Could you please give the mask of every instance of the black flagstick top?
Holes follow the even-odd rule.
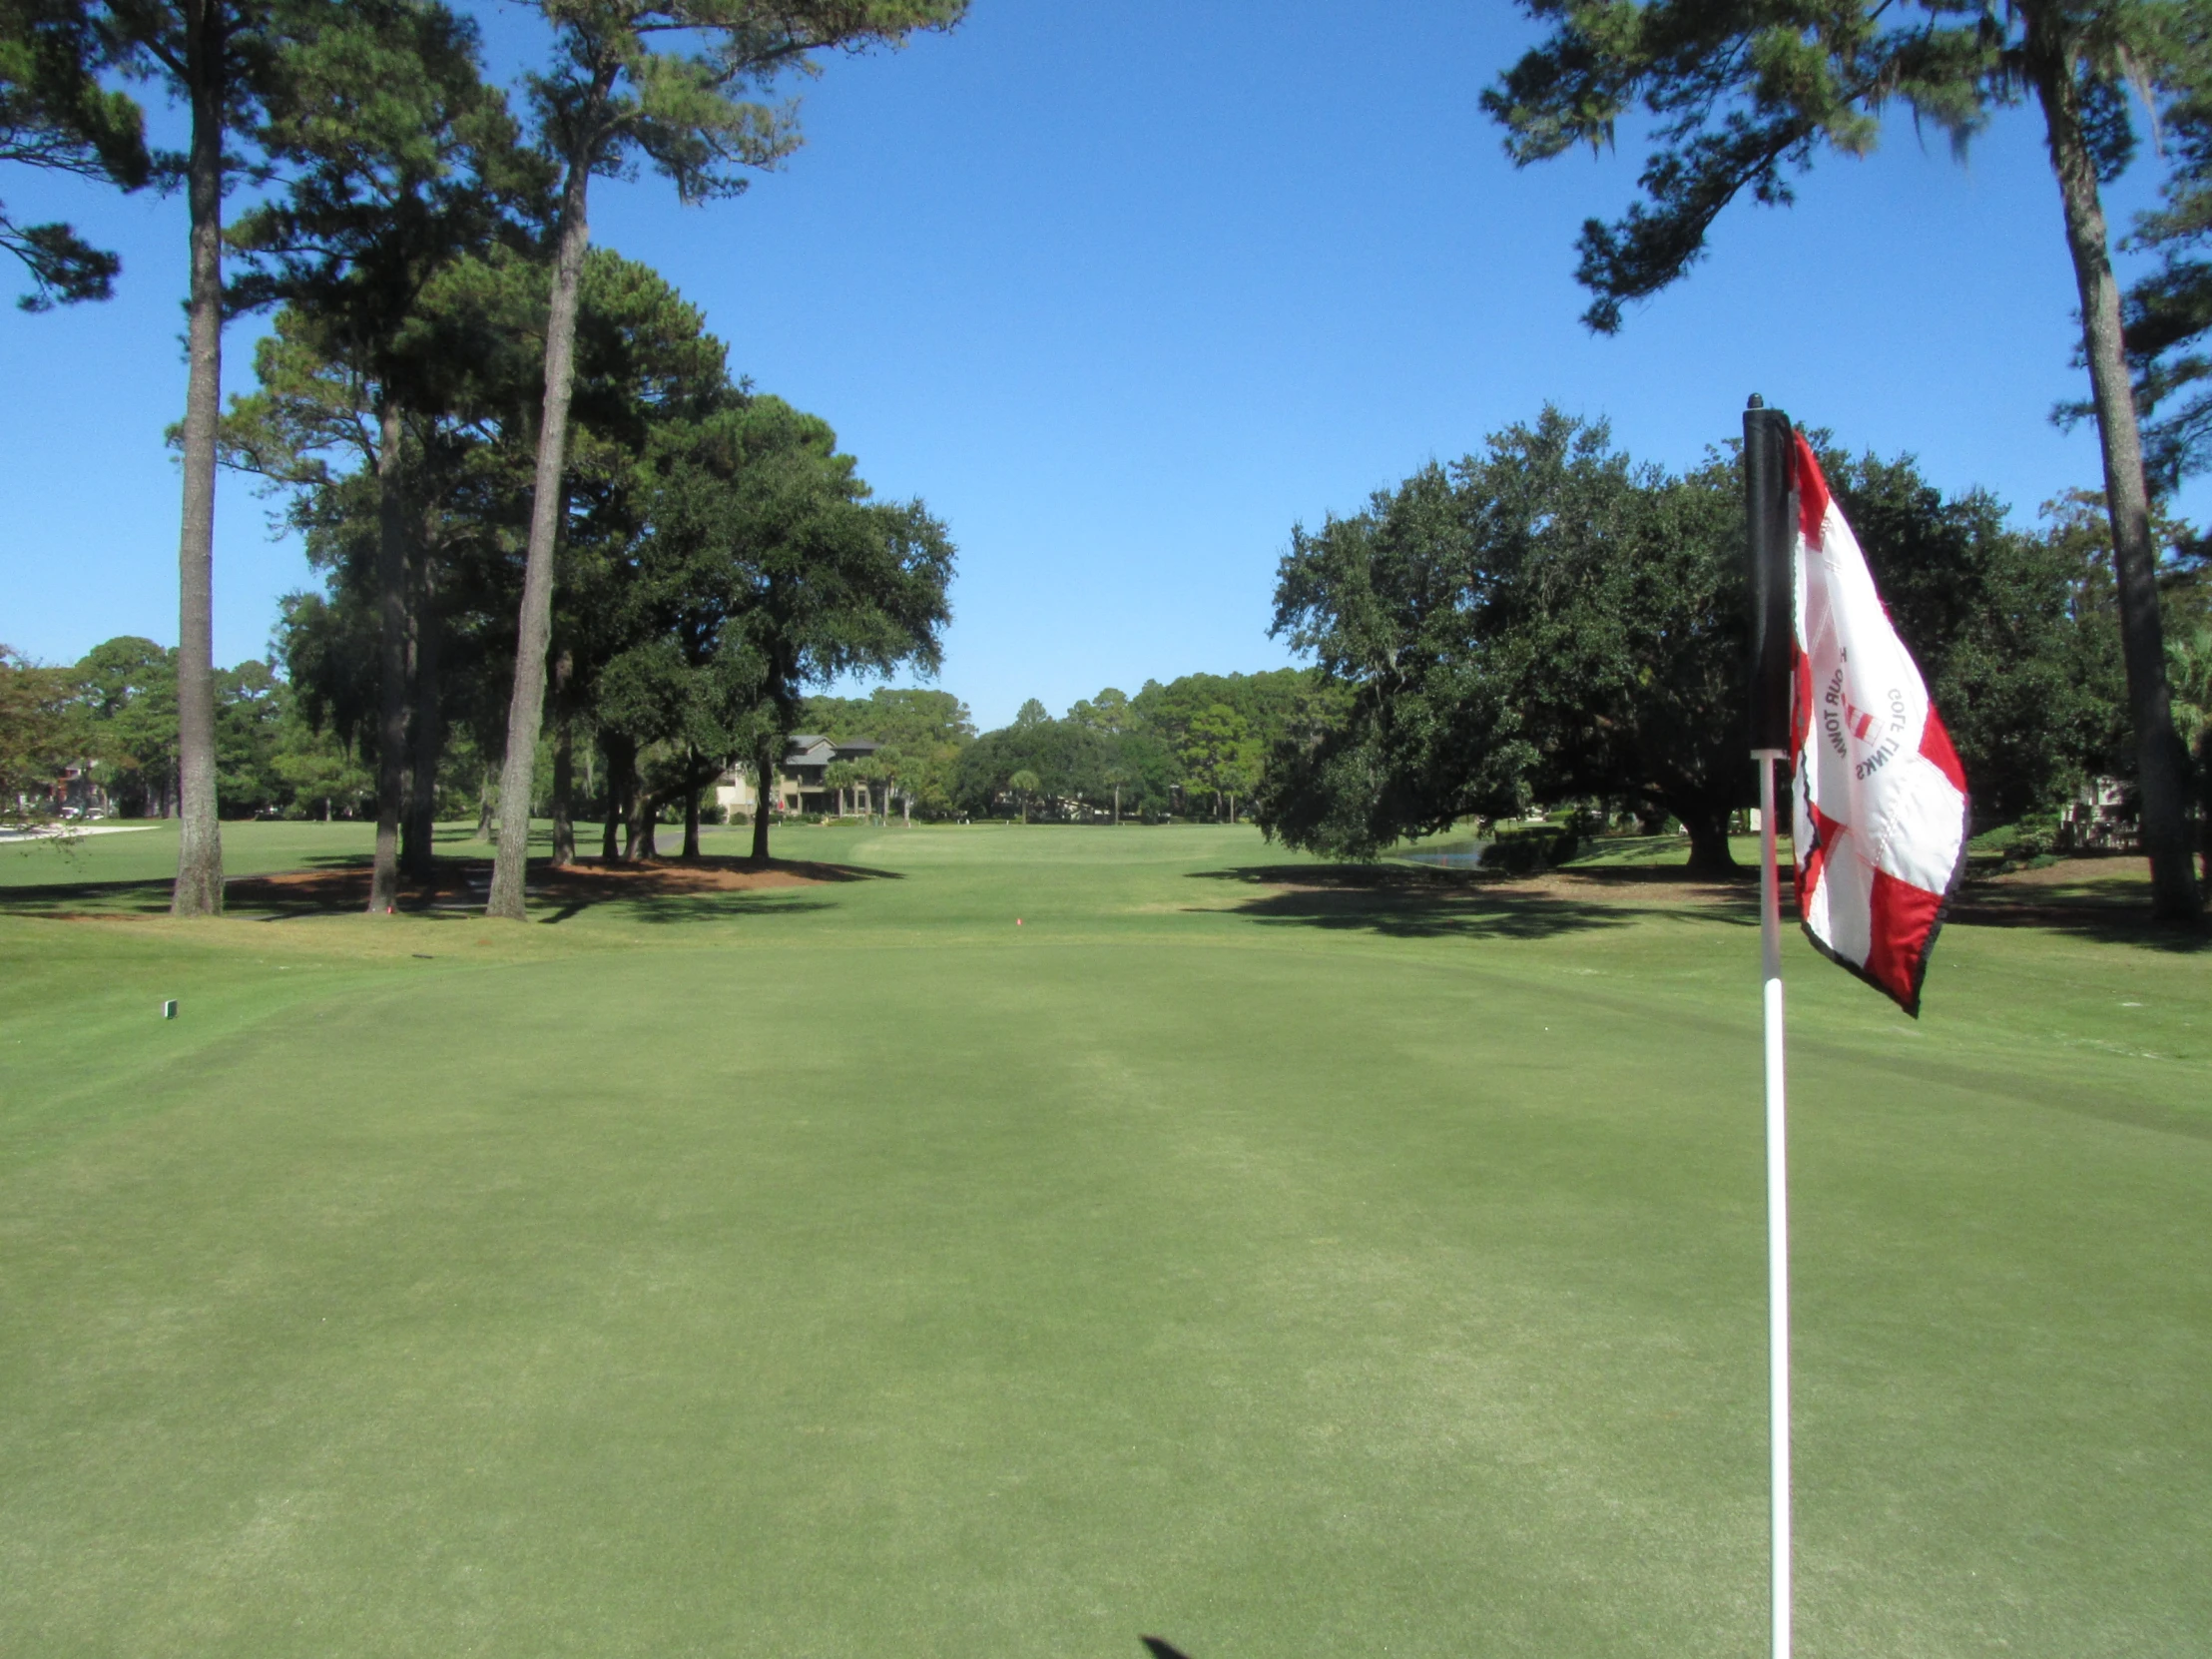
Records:
[[[1743,458],[1747,509],[1747,589],[1749,605],[1748,701],[1750,749],[1787,752],[1791,739],[1792,654],[1794,637],[1791,502],[1793,428],[1786,413],[1768,408],[1755,392],[1745,410]]]

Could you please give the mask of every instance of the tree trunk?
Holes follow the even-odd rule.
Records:
[[[1114,789],[1113,796],[1113,814],[1112,823],[1114,827],[1118,827],[1121,821],[1121,787],[1117,785]]]
[[[480,841],[491,840],[494,823],[492,806],[493,786],[493,770],[486,764],[480,776],[479,811],[473,838]]]
[[[681,857],[687,860],[696,860],[701,856],[700,841],[700,811],[702,788],[695,787],[687,791],[683,845]]]
[[[401,494],[402,432],[400,410],[387,395],[378,410],[379,448],[376,460],[378,519],[376,570],[379,623],[379,661],[377,815],[368,913],[381,914],[395,906],[398,881],[398,835],[406,774],[407,604],[403,517]]]
[[[554,737],[552,803],[552,864],[557,867],[572,864],[576,858],[572,806],[574,782],[573,721],[566,696],[573,665],[571,654],[564,650],[554,665],[555,733]]]
[[[442,712],[441,650],[442,620],[438,606],[436,585],[425,547],[420,581],[415,585],[416,609],[413,631],[415,650],[411,727],[411,784],[401,845],[402,872],[427,881],[435,876],[436,784],[445,736]]]
[[[636,760],[636,746],[632,745],[627,777],[624,859],[628,861],[656,856],[654,826],[657,805],[650,791],[645,788]]]
[[[902,817],[902,828],[910,829],[912,797],[910,792],[901,794],[898,798]]]
[[[532,509],[503,775],[501,831],[486,915],[520,920],[525,918],[524,887],[535,753],[543,712],[554,578],[554,553],[559,523],[573,365],[573,349],[582,268],[588,245],[587,194],[591,157],[572,158],[563,194],[560,241],[548,314],[543,402],[539,427]]]
[[[574,778],[572,722],[566,709],[557,709],[553,756],[552,807],[552,844],[551,863],[558,868],[575,862],[575,841],[572,806]]]
[[[180,639],[178,656],[180,852],[171,910],[178,916],[217,915],[223,910],[223,862],[218,815],[212,622],[212,563],[221,367],[222,286],[221,242],[225,44],[221,6],[187,9],[186,59],[192,117],[187,186],[190,220],[189,375],[182,447],[183,509],[180,545]]]
[[[2189,776],[2192,789],[2189,818],[2200,892],[2212,884],[2212,732],[2200,727],[2183,749],[2190,763]]]
[[[782,740],[778,734],[768,734],[757,739],[753,760],[757,797],[750,858],[756,862],[766,863],[770,858],[769,827],[772,808],[772,792],[777,790],[777,767]]]
[[[623,854],[618,839],[627,822],[630,798],[635,782],[636,745],[620,732],[604,732],[601,741],[607,760],[605,827],[602,845],[602,860],[612,864]]]
[[[2212,884],[2212,750],[2200,739],[2196,755],[2199,796],[2197,825],[2201,865],[2201,881]]]
[[[2172,722],[2149,512],[2136,408],[2124,352],[2119,293],[2109,257],[2108,236],[2095,169],[2082,128],[2074,63],[2059,6],[2047,0],[2028,9],[2028,51],[2060,193],[2067,240],[2076,277],[2084,347],[2098,429],[2113,542],[2119,618],[2132,721],[2137,739],[2142,840],[2151,862],[2154,913],[2166,921],[2194,921],[2202,914],[2186,821],[2184,752]]]
[[[1689,874],[1702,877],[1717,877],[1735,874],[1739,869],[1729,844],[1728,830],[1730,810],[1725,808],[1709,809],[1693,806],[1677,809],[1676,814],[1690,836]]]

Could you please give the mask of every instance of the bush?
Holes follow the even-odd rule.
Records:
[[[2014,824],[2000,827],[1973,837],[1968,844],[1969,854],[1995,855],[2012,864],[2024,864],[2034,860],[2048,860],[2061,848],[2061,828],[2056,813],[2029,816]]]

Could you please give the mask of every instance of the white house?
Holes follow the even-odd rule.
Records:
[[[779,771],[777,797],[783,812],[795,814],[842,814],[845,810],[844,793],[827,784],[825,776],[828,766],[836,761],[857,761],[872,756],[881,746],[871,740],[859,739],[838,742],[817,735],[794,735]],[[749,769],[739,767],[725,773],[717,782],[716,802],[727,813],[752,814],[756,806],[755,782]]]

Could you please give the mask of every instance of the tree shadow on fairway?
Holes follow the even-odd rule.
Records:
[[[1629,906],[1569,895],[1549,882],[1514,882],[1476,878],[1472,872],[1405,865],[1313,864],[1252,866],[1191,872],[1194,879],[1237,882],[1263,889],[1234,907],[1234,912],[1265,924],[1367,930],[1394,937],[1536,938],[1628,925],[1635,917]]]
[[[1963,927],[2034,928],[2101,943],[2132,945],[2176,953],[2194,953],[2212,946],[2212,933],[2204,927],[2159,922],[2153,915],[2146,860],[2084,857],[2064,860],[2040,869],[2022,870],[1967,882],[1956,895],[1946,917],[1946,925]]]
[[[1530,876],[1382,861],[1377,864],[1275,864],[1195,872],[1198,878],[1242,882],[1264,890],[1235,909],[1262,921],[1339,928],[1362,927],[1394,935],[1534,938],[1661,917],[1752,928],[1758,926],[1758,873],[1749,867],[1722,877],[1692,877],[1681,864],[1571,864]],[[2065,859],[2046,866],[1969,879],[1956,894],[1946,914],[1947,926],[2035,929],[2093,942],[2192,954],[2212,947],[2212,927],[2175,926],[2154,920],[2146,860],[2134,855],[2100,855]],[[1782,870],[1784,923],[1798,924],[1788,863]]]
[[[557,906],[542,919],[558,923],[600,904],[615,903],[636,919],[668,923],[832,907],[829,900],[795,900],[788,889],[904,877],[892,870],[799,860],[705,857],[611,863],[589,858],[558,868],[543,858],[529,861],[525,891],[534,907]],[[226,910],[233,915],[272,920],[363,913],[371,887],[369,860],[358,853],[309,858],[292,870],[232,876],[226,883]],[[169,911],[173,881],[168,876],[121,881],[60,883],[0,889],[0,912],[64,920],[159,915]],[[402,876],[394,910],[405,913],[458,917],[480,913],[489,896],[491,859],[441,855],[428,878]]]
[[[175,878],[167,876],[146,879],[43,884],[0,889],[0,913],[55,919],[99,917],[125,917],[165,914],[170,908]]]
[[[56,919],[118,918],[166,914],[170,909],[175,877],[167,875],[109,880],[39,881],[17,886],[0,884],[0,913]],[[337,853],[307,857],[296,877],[310,880],[329,875],[342,880],[347,871],[360,870],[362,901],[365,905],[367,858],[359,854]],[[236,895],[267,877],[243,874],[227,881],[227,894]]]
[[[659,925],[738,919],[749,916],[790,915],[835,909],[838,904],[828,898],[804,898],[780,892],[627,893],[599,901],[616,906],[624,919]],[[572,899],[541,918],[547,924],[559,924],[594,906],[593,900]]]

